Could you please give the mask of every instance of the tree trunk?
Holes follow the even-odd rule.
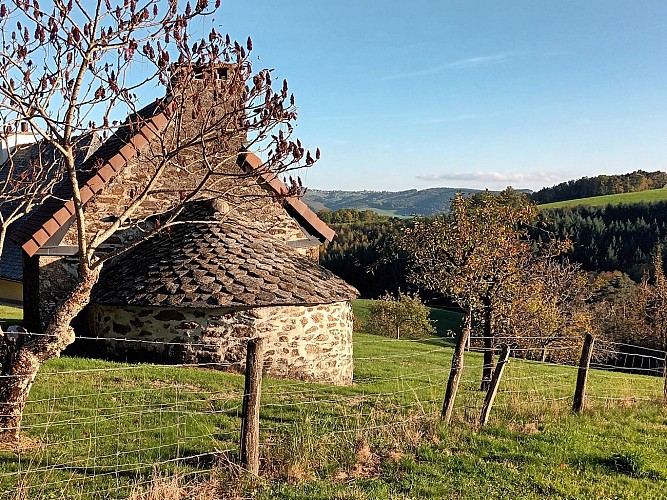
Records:
[[[83,309],[88,304],[91,291],[99,276],[99,269],[89,272],[82,277],[67,299],[59,305],[50,324],[42,335],[23,335],[18,338],[7,363],[3,363],[2,382],[0,389],[0,442],[13,442],[19,439],[21,422],[25,405],[31,388],[40,367],[46,360],[59,356],[62,351],[74,341],[74,330],[69,324]]]
[[[492,378],[492,376],[494,369],[494,355],[493,350],[494,344],[492,336],[492,310],[490,298],[485,297],[483,301],[484,305],[483,329],[484,343],[484,363],[482,377],[482,381],[480,386],[480,390],[487,391]]]
[[[541,362],[545,362],[547,358],[547,348],[545,345],[543,348],[542,346]]]

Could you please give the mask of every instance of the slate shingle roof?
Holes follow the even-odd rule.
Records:
[[[22,281],[22,261],[21,250],[19,246],[11,242],[8,237],[5,242],[0,260],[0,279],[4,279],[12,281]]]
[[[222,307],[249,307],[275,305],[321,304],[348,300],[359,295],[355,289],[307,257],[299,254],[285,244],[252,227],[245,221],[227,219],[216,212],[210,202],[196,202],[189,206],[181,220],[210,221],[214,223],[193,222],[173,226],[170,233],[164,232],[141,243],[116,259],[104,270],[92,293],[91,301],[99,304],[171,307],[213,308]]]
[[[156,101],[128,117],[125,123],[94,152],[76,171],[83,203],[87,202],[110,181],[143,146],[165,127],[168,120],[163,112],[164,106]],[[16,229],[14,239],[31,257],[42,245],[74,216],[74,207],[70,182],[61,182],[54,190],[54,196],[42,203],[28,219],[22,222]]]
[[[0,185],[3,185],[10,175],[15,178],[21,175],[37,157],[41,156],[40,160],[43,164],[53,166],[60,156],[52,145],[45,145],[42,141],[19,147],[12,156],[13,169],[9,168],[9,163],[0,166]],[[22,225],[28,223],[32,216],[41,209],[41,205],[36,207],[20,221],[9,227],[0,259],[0,279],[6,279],[14,281],[22,281],[22,263],[21,246],[14,242]],[[93,153],[99,145],[99,138],[94,134],[90,134],[80,139],[76,163],[80,167],[89,155]],[[62,173],[56,168],[46,169],[47,176],[44,180],[45,187]],[[13,211],[19,202],[1,204],[0,209],[1,213],[6,216]],[[59,190],[59,186],[54,186],[54,193]]]

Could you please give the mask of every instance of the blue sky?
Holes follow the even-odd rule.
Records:
[[[241,41],[250,35],[254,43],[255,67],[272,67],[278,77],[287,79],[299,105],[298,135],[307,146],[322,149],[322,160],[301,175],[307,186],[320,189],[391,190],[444,186],[500,189],[506,186],[535,189],[573,178],[637,170],[667,170],[667,1],[616,1],[464,0],[458,1],[410,0],[267,1],[224,0],[216,24]]]

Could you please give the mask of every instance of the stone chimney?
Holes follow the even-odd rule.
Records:
[[[196,133],[208,128],[207,133],[224,132],[239,130],[239,123],[246,120],[245,106],[242,100],[247,88],[238,65],[231,63],[202,64],[183,63],[172,65],[168,93],[173,99],[176,105],[177,112],[181,111],[184,122]],[[244,134],[239,134],[231,140],[229,136],[225,138],[223,147],[228,151],[232,150],[237,151],[247,142]]]

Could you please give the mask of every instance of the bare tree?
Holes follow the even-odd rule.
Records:
[[[110,0],[87,2],[56,0],[44,10],[36,0],[13,0],[0,6],[0,122],[26,123],[29,131],[55,153],[48,165],[37,165],[21,180],[20,176],[3,186],[3,196],[10,197],[27,187],[35,193],[17,214],[25,213],[48,194],[72,200],[78,257],[78,279],[47,323],[43,335],[23,335],[11,350],[11,359],[3,363],[3,383],[0,389],[0,440],[17,440],[24,404],[41,363],[59,354],[75,337],[69,322],[85,307],[104,262],[141,240],[177,224],[184,202],[203,197],[250,197],[253,193],[249,183],[241,180],[259,175],[275,175],[316,160],[292,136],[296,109],[286,81],[274,83],[271,69],[254,72],[251,63],[252,40],[241,44],[213,30],[195,37],[191,28],[194,20],[211,19],[221,3],[212,6],[205,0],[183,6],[176,0],[127,0],[113,5]],[[132,188],[129,198],[120,200],[113,216],[92,222],[83,205],[96,194],[85,181],[105,167],[102,163],[79,162],[81,137],[96,133],[105,144],[126,141],[139,131],[150,143],[146,179]],[[234,170],[239,148],[263,152],[266,161],[251,172]],[[150,94],[157,85],[168,88],[166,95],[141,108],[141,95]],[[133,234],[132,240],[115,241],[118,233]],[[300,183],[295,181],[286,196],[299,191]]]

